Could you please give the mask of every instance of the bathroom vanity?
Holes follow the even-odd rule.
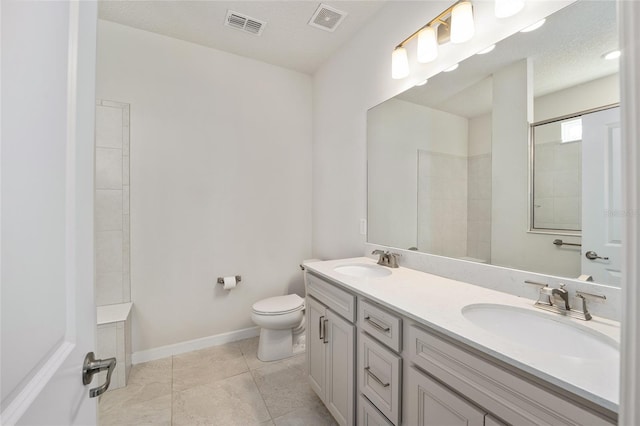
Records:
[[[582,321],[533,308],[534,301],[402,267],[393,269],[379,266],[369,257],[307,263],[307,364],[310,384],[337,421],[341,425],[528,425],[544,424],[571,425],[611,425],[617,422],[619,375],[619,323],[598,317],[590,321]]]

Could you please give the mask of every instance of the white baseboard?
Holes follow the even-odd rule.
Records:
[[[136,352],[132,353],[132,365],[155,360],[192,351],[220,345],[236,341],[254,337],[259,335],[260,331],[260,327],[253,327],[242,329],[220,334],[192,340]]]

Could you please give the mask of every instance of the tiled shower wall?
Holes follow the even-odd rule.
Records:
[[[467,157],[422,150],[418,150],[418,247],[420,251],[451,257],[463,257],[467,256],[467,164]]]
[[[543,228],[573,230],[581,230],[582,200],[582,154],[580,141],[570,143],[553,143],[535,144],[535,176],[534,189],[535,193],[534,214],[535,228]]]
[[[467,230],[467,256],[490,263],[491,257],[491,220],[492,172],[491,153],[477,155],[468,157],[468,197]]]
[[[95,200],[96,305],[101,306],[131,301],[130,282],[130,255],[129,172],[129,104],[98,99],[96,107],[96,133],[95,137],[96,149]]]

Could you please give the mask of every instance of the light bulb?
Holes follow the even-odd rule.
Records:
[[[456,64],[452,65],[452,66],[448,68],[443,70],[445,72],[450,72],[456,70],[459,66],[459,64]]]
[[[409,74],[409,69],[408,58],[406,50],[404,47],[396,47],[392,54],[392,79],[401,79],[407,77]]]
[[[437,36],[435,28],[429,26],[422,29],[418,34],[417,61],[421,63],[425,63],[430,62],[436,59],[438,55],[438,47]]]
[[[494,11],[496,17],[500,18],[504,18],[512,16],[518,13],[523,9],[525,4],[524,0],[495,0],[495,7]]]
[[[475,28],[473,16],[473,10],[471,2],[467,1],[463,1],[454,6],[451,13],[451,26],[450,39],[452,43],[462,43],[471,39],[475,32]]]

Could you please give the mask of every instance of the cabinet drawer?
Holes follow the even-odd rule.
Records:
[[[591,408],[568,399],[572,396],[562,397],[564,391],[555,387],[550,390],[522,376],[516,375],[506,366],[475,353],[471,350],[415,326],[410,326],[407,338],[409,360],[449,387],[508,423],[525,426],[543,424],[566,425],[584,424],[593,425],[611,425],[616,423],[614,419],[609,420],[593,412]]]
[[[358,422],[358,426],[392,426],[392,425],[385,416],[381,414],[369,400],[365,396],[360,395],[359,399]]]
[[[355,296],[324,280],[307,272],[307,294],[312,296],[323,303],[329,308],[346,319],[353,323],[356,319],[356,301]]]
[[[402,322],[401,318],[386,311],[367,301],[360,299],[358,305],[358,325],[360,329],[365,331],[395,351],[400,353],[402,342]]]
[[[400,389],[401,389],[402,359],[390,350],[363,332],[359,334],[359,353],[358,373],[360,390],[379,411],[383,414],[395,425],[400,425],[401,410]]]

